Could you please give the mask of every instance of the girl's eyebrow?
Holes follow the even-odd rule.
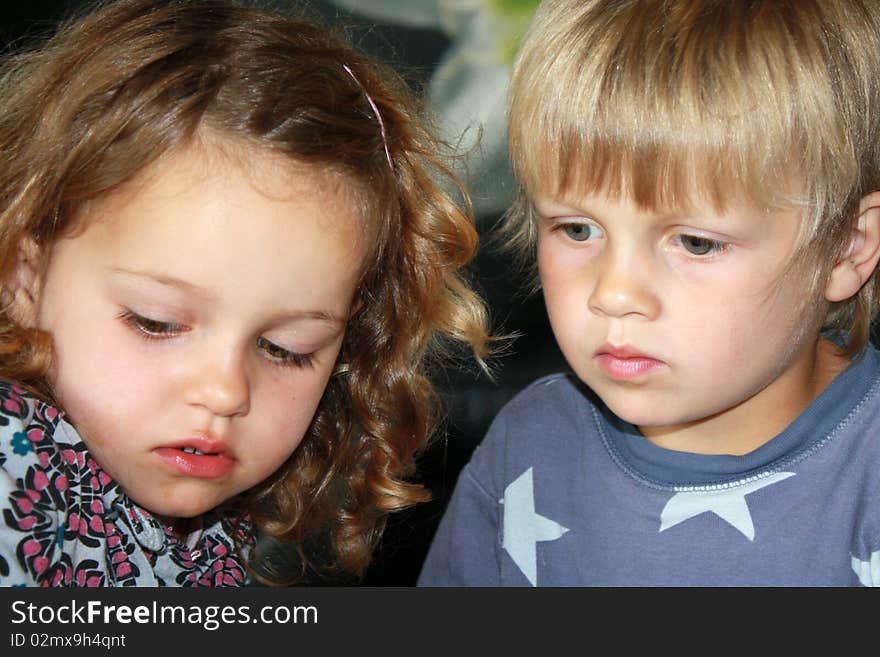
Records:
[[[209,300],[214,299],[215,295],[205,287],[163,273],[146,270],[134,270],[123,268],[113,268],[109,271],[113,274],[120,274],[127,277],[136,278],[153,282],[166,286],[180,289],[190,294]],[[340,317],[325,310],[293,310],[282,313],[291,320],[309,319],[343,325],[347,323],[347,318]]]
[[[164,273],[147,270],[135,270],[123,268],[110,268],[110,274],[121,274],[128,277],[137,278],[161,284],[162,285],[181,289],[187,292],[207,299],[214,296],[209,290],[203,287],[185,280],[170,276]]]

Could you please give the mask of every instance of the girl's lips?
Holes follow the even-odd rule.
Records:
[[[174,444],[157,448],[153,451],[165,464],[181,475],[198,478],[211,479],[221,477],[229,473],[235,465],[235,460],[225,445],[221,442],[202,437],[193,437]],[[201,453],[195,453],[191,450],[197,450]]]
[[[606,374],[612,378],[623,381],[632,380],[643,376],[663,366],[664,362],[641,353],[629,347],[616,347],[609,345],[605,345],[596,352],[594,359]]]
[[[168,466],[182,475],[198,478],[211,479],[221,477],[229,473],[235,465],[235,460],[226,454],[198,454],[185,452],[181,449],[168,447],[154,449],[155,454]]]

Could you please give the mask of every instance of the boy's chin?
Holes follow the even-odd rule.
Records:
[[[606,403],[609,409],[620,419],[634,426],[644,435],[655,435],[675,432],[698,423],[704,418],[683,413],[673,412],[668,405],[658,408],[635,407],[631,404],[622,403],[613,405]]]
[[[650,427],[659,428],[678,425],[682,423],[678,414],[671,411],[669,403],[655,395],[647,394],[643,391],[616,391],[609,393],[601,389],[592,388],[594,391],[613,414],[622,420],[639,428],[643,427]]]

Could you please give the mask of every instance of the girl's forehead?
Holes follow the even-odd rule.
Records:
[[[282,154],[237,140],[212,137],[208,140],[195,140],[191,143],[169,150],[125,183],[104,196],[89,202],[84,209],[128,205],[136,200],[168,203],[183,197],[197,186],[212,186],[222,193],[230,180],[244,181],[256,193],[271,201],[282,202],[308,197],[320,198],[339,206],[346,206],[353,211],[345,214],[356,218],[358,201],[352,187],[344,177],[326,168],[301,162]],[[335,228],[337,222],[328,222],[327,229]],[[351,228],[347,224],[338,228]],[[328,218],[334,214],[327,212]]]
[[[360,231],[351,229],[360,219],[348,197],[303,169],[264,167],[265,161],[250,169],[224,159],[207,169],[197,150],[187,150],[166,158],[162,165],[111,196],[91,203],[81,231],[62,246],[70,253],[78,248],[85,260],[100,256],[110,269],[125,267],[155,271],[175,270],[184,273],[181,277],[204,286],[221,285],[213,277],[224,270],[223,261],[230,271],[250,271],[253,279],[261,272],[275,272],[260,279],[263,287],[275,285],[274,280],[287,281],[302,278],[302,268],[332,270],[331,260],[340,271],[347,267],[358,270],[367,250]]]

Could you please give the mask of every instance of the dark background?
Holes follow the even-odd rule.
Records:
[[[540,295],[526,296],[528,285],[525,274],[509,268],[509,259],[486,246],[482,248],[473,265],[473,282],[490,307],[496,332],[520,334],[505,355],[494,362],[495,380],[491,381],[476,370],[442,372],[437,381],[447,413],[444,429],[419,459],[418,479],[430,488],[434,496],[432,501],[392,516],[373,563],[362,584],[370,586],[413,586],[431,539],[454,486],[458,474],[500,407],[528,383],[544,374],[565,369],[565,365],[552,337]],[[343,25],[357,45],[373,56],[398,68],[417,90],[426,82],[449,43],[443,32],[375,24],[320,1],[301,2],[292,0],[295,5],[303,5],[321,18]],[[85,0],[30,0],[21,2],[6,2],[0,5],[0,42],[5,49],[38,40],[50,30],[59,19],[82,5]],[[477,223],[486,244],[492,226],[499,216],[480,216]]]

